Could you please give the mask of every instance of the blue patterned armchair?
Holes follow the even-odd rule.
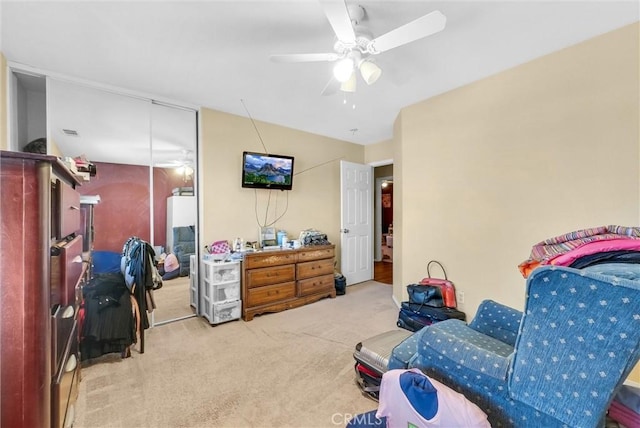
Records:
[[[172,250],[179,262],[180,266],[180,271],[179,276],[188,276],[190,271],[190,256],[195,254],[195,226],[181,226],[173,228],[173,246]]]
[[[458,320],[449,320],[431,325],[415,333],[395,348],[389,361],[389,369],[416,367],[464,395],[486,412],[492,427],[590,427],[603,426],[607,410],[613,397],[640,358],[640,282],[570,268],[544,267],[535,270],[528,279],[524,314],[513,309],[489,300],[483,302],[473,320],[467,325]]]

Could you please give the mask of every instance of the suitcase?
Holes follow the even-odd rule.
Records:
[[[444,306],[451,308],[457,308],[457,303],[454,283],[448,280],[446,272],[442,264],[435,260],[431,260],[427,266],[427,277],[423,278],[420,282],[421,285],[430,285],[439,287],[441,292]],[[444,279],[431,277],[430,268],[431,264],[438,264],[444,275]]]
[[[402,302],[397,322],[397,326],[413,332],[417,331],[428,325],[438,322],[453,318],[466,321],[466,314],[456,309],[444,307],[440,308],[407,302]]]
[[[382,378],[382,374],[386,372],[390,355],[394,347],[411,335],[411,333],[405,330],[394,330],[385,332],[362,341],[357,344],[353,356],[356,362],[354,366],[356,377],[356,382],[359,386],[363,394],[377,401],[380,383]]]
[[[434,322],[429,318],[425,317],[415,313],[405,308],[401,308],[398,316],[397,325],[399,327],[407,330],[413,332],[420,330],[426,326],[430,325]]]

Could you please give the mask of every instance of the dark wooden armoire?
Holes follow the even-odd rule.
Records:
[[[71,172],[54,156],[2,151],[0,155],[0,350],[0,427],[63,427],[72,425],[80,371],[77,316],[80,299],[80,284],[86,264],[82,259],[82,237],[80,233],[80,211],[79,195],[75,189],[79,183]]]

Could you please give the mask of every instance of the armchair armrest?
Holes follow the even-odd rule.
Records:
[[[501,341],[513,347],[515,344],[523,314],[519,311],[491,300],[484,300],[480,305],[474,319],[470,322],[469,327],[477,331],[493,338]]]

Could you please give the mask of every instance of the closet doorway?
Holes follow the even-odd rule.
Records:
[[[96,166],[96,175],[87,177],[78,190],[82,197],[100,201],[93,206],[92,240],[87,250],[120,253],[128,237],[136,236],[158,248],[157,256],[168,250],[167,223],[167,200],[177,192],[183,197],[189,192],[194,202],[194,257],[198,260],[197,205],[197,186],[193,177],[197,175],[197,111],[191,108],[159,102],[146,97],[97,84],[90,84],[59,76],[50,76],[45,73],[11,67],[11,102],[16,104],[11,111],[22,111],[20,102],[25,105],[24,123],[12,119],[10,147],[19,152],[30,140],[46,136],[46,153],[64,158],[84,158]],[[189,283],[189,270],[187,265],[187,274],[165,283],[161,289],[154,291],[156,308],[149,316],[152,326],[196,316],[198,299],[191,299]]]

